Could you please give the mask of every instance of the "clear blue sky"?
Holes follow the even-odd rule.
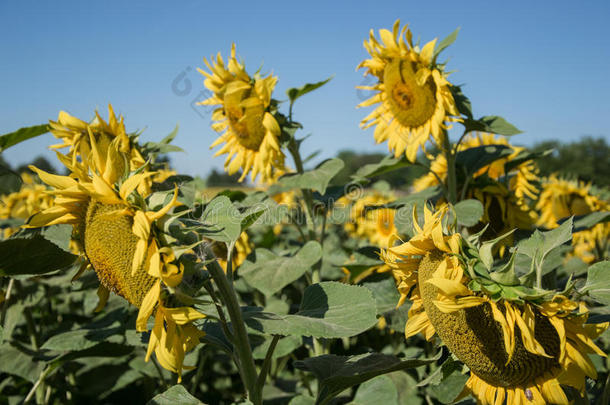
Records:
[[[584,135],[610,137],[608,128],[610,83],[607,78],[610,62],[610,3],[606,1],[520,1],[500,2],[478,1],[392,1],[378,2],[344,1],[310,1],[223,2],[201,1],[164,2],[152,1],[76,1],[48,2],[27,0],[0,2],[0,112],[0,134],[55,118],[61,109],[88,121],[97,107],[105,118],[109,101],[124,116],[128,130],[145,129],[142,140],[159,140],[179,124],[181,129],[175,143],[187,150],[186,154],[173,154],[173,164],[182,173],[205,175],[212,167],[222,167],[223,158],[214,158],[209,146],[216,135],[209,127],[210,115],[203,107],[190,107],[204,87],[196,68],[203,66],[202,59],[220,51],[226,57],[233,41],[251,73],[264,63],[263,69],[280,76],[274,97],[285,99],[285,89],[336,75],[328,85],[298,102],[295,117],[305,124],[305,133],[314,133],[306,142],[305,152],[323,149],[320,158],[330,157],[341,149],[349,148],[361,151],[386,151],[386,145],[375,145],[371,131],[362,131],[357,125],[369,110],[355,109],[362,96],[353,88],[364,80],[354,67],[368,55],[361,44],[371,29],[390,28],[397,17],[426,42],[436,37],[442,38],[460,26],[458,41],[445,52],[454,83],[466,85],[465,92],[471,98],[475,115],[501,115],[526,132],[513,140],[526,146],[543,139],[575,140]],[[25,162],[40,154],[56,158],[44,149],[55,140],[49,134],[8,150],[3,156],[13,164]],[[178,89],[188,94],[177,95],[171,85],[178,78]],[[181,77],[191,83],[190,91]]]

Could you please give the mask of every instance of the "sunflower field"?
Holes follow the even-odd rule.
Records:
[[[207,192],[203,183],[173,170],[166,155],[181,149],[172,144],[176,131],[159,142],[145,141],[145,134],[127,131],[124,119],[112,109],[79,118],[62,111],[47,124],[23,128],[0,137],[0,151],[49,131],[56,139],[53,149],[64,173],[58,175],[34,166],[22,175],[3,167],[0,173],[0,404],[287,404],[291,405],[362,404],[610,404],[610,260],[610,191],[565,175],[541,176],[536,161],[552,151],[533,152],[514,143],[519,129],[498,115],[473,116],[470,100],[452,80],[441,52],[456,40],[457,30],[442,41],[418,42],[409,28],[396,21],[392,28],[372,31],[363,44],[369,55],[358,67],[365,77],[362,128],[374,128],[375,142],[387,144],[389,154],[378,162],[363,165],[344,182],[333,180],[345,165],[338,157],[313,166],[301,152],[303,142],[319,142],[305,135],[298,117],[299,100],[331,79],[288,89],[285,96],[274,94],[278,76],[247,70],[235,47],[206,60],[199,71],[209,97],[200,106],[213,109],[211,127],[219,134],[212,145],[229,175],[238,174],[247,187]],[[396,189],[378,177],[414,165],[426,172],[407,187]]]

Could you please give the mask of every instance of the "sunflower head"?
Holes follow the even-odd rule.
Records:
[[[419,147],[423,148],[430,134],[440,147],[448,127],[448,122],[453,121],[458,114],[447,77],[440,66],[436,64],[434,55],[436,40],[431,41],[421,48],[413,44],[411,31],[406,26],[400,29],[400,21],[396,20],[392,32],[385,29],[379,31],[380,41],[376,39],[372,30],[368,41],[364,41],[364,46],[372,58],[362,61],[357,68],[366,68],[365,76],[370,75],[378,82],[371,86],[361,86],[360,89],[371,90],[377,92],[371,98],[361,103],[359,107],[376,105],[375,110],[360,123],[363,129],[375,126],[375,138],[378,143],[388,141],[388,148],[397,156],[404,154],[410,161],[414,161]]]
[[[241,181],[250,173],[253,180],[260,174],[263,182],[270,182],[275,176],[275,172],[284,168],[284,155],[279,147],[280,126],[271,113],[271,95],[277,82],[277,77],[270,75],[263,77],[257,73],[253,78],[248,75],[244,66],[236,58],[235,45],[233,44],[229,61],[226,65],[219,53],[211,63],[204,59],[209,72],[199,69],[200,73],[206,77],[203,85],[212,92],[212,96],[199,104],[217,106],[212,115],[213,123],[211,127],[222,135],[210,146],[213,147],[224,144],[215,155],[228,154],[225,166],[230,175],[242,169]]]
[[[406,299],[413,301],[405,329],[406,338],[421,331],[428,340],[436,334],[455,356],[469,367],[471,374],[463,393],[474,395],[480,403],[487,405],[506,403],[526,403],[533,398],[536,404],[552,403],[567,404],[568,400],[560,385],[564,383],[583,390],[585,376],[596,378],[595,369],[586,353],[604,354],[592,341],[606,328],[608,323],[586,326],[586,307],[561,295],[540,294],[531,301],[525,300],[526,295],[510,294],[515,299],[508,299],[500,292],[513,288],[519,290],[519,286],[494,284],[494,277],[480,278],[483,271],[477,268],[480,258],[472,253],[478,249],[455,233],[451,224],[444,223],[443,218],[448,210],[446,206],[434,214],[426,209],[424,226],[420,227],[414,218],[415,236],[405,243],[388,249],[382,256],[393,271],[401,297],[399,305]]]

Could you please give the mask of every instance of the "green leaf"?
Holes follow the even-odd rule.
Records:
[[[299,395],[293,398],[292,398],[288,405],[315,405],[315,399],[311,397],[304,395]]]
[[[529,238],[520,242],[517,246],[517,253],[526,255],[532,259],[536,265],[542,265],[542,262],[551,251],[559,247],[572,239],[572,234],[573,222],[571,217],[557,228],[550,231],[542,232],[536,230],[533,235]]]
[[[31,356],[11,345],[7,343],[0,345],[0,372],[18,376],[32,382],[36,381],[44,368],[45,364],[41,361],[37,361]]]
[[[555,149],[549,149],[544,151],[536,152],[532,152],[525,150],[521,152],[514,157],[509,161],[506,162],[504,166],[505,170],[505,173],[510,173],[514,169],[525,162],[530,160],[534,160],[550,155]]]
[[[279,358],[287,355],[291,353],[302,345],[302,340],[300,337],[292,336],[288,336],[279,340],[275,349],[272,356],[273,359]],[[261,360],[265,358],[268,349],[270,345],[272,339],[270,338],[265,340],[265,342],[253,350],[253,357],[257,360]]]
[[[267,334],[306,336],[326,338],[337,338],[354,336],[372,327],[377,323],[376,312],[376,305],[371,293],[366,288],[334,282],[324,282],[310,286],[305,289],[302,303],[298,312],[292,315],[281,315],[258,311],[245,313],[246,322],[251,328]]]
[[[333,158],[324,161],[313,170],[307,171],[302,174],[290,173],[281,177],[276,184],[269,188],[269,194],[273,195],[285,191],[295,189],[310,189],[318,192],[324,194],[330,181],[343,167],[344,163],[341,159]]]
[[[12,146],[24,141],[41,135],[47,133],[49,129],[47,124],[43,124],[34,126],[21,128],[17,131],[0,136],[0,152],[5,150]]]
[[[574,217],[574,232],[585,230],[591,228],[599,223],[607,222],[610,221],[610,211],[601,211],[595,212],[585,215]]]
[[[238,239],[241,233],[242,216],[227,196],[214,197],[206,207],[202,216],[202,219],[205,226],[204,236],[213,240],[229,243]]]
[[[480,169],[492,163],[497,160],[502,159],[513,153],[513,149],[511,147],[504,145],[485,145],[467,149],[458,152],[456,156],[456,165],[464,170],[468,176],[476,172]]]
[[[332,76],[324,80],[314,83],[308,83],[298,88],[291,88],[286,91],[286,93],[290,100],[292,105],[296,99],[302,96],[319,88],[329,82],[334,76]]]
[[[585,285],[581,291],[583,293],[587,293],[595,300],[605,305],[610,305],[610,261],[603,261],[591,265],[588,269],[587,280]]]
[[[488,241],[484,242],[479,249],[479,256],[482,262],[488,270],[491,270],[494,261],[492,251],[496,244],[511,235],[515,230],[513,230],[503,234],[498,237]]]
[[[465,115],[468,119],[473,120],[473,116],[471,103],[469,99],[464,95],[460,86],[450,86],[451,92],[453,96],[456,106],[460,114]]]
[[[123,334],[124,328],[118,323],[114,327],[101,329],[79,329],[58,334],[51,337],[43,344],[42,349],[65,352],[70,351],[77,351],[89,349],[102,342],[115,343],[122,343],[124,340]]]
[[[380,162],[376,163],[367,164],[358,169],[352,177],[355,181],[361,181],[365,179],[377,176],[412,165],[404,156],[397,158],[391,155],[386,155]]]
[[[161,394],[157,395],[147,402],[147,405],[173,405],[177,404],[184,405],[204,405],[204,403],[200,401],[189,393],[182,385],[178,384],[171,387],[167,390]]]
[[[395,371],[408,369],[422,366],[437,361],[440,355],[440,351],[438,357],[430,359],[410,359],[402,361],[395,356],[377,353],[369,353],[353,356],[324,355],[305,359],[294,363],[295,367],[313,373],[319,380],[319,391],[316,404],[321,405],[327,404],[336,396],[349,387],[362,383],[377,376]]]
[[[398,391],[392,379],[384,375],[376,377],[361,384],[356,392],[354,399],[349,405],[367,405],[375,403],[380,403],[386,405],[400,405],[398,402]]]
[[[244,278],[246,282],[267,296],[270,296],[292,282],[296,280],[308,271],[313,265],[319,261],[322,255],[322,249],[319,243],[315,241],[309,241],[292,257],[285,257],[279,256],[267,249],[261,248],[255,250],[255,261],[246,260],[241,266],[239,272],[240,276]]]
[[[77,256],[67,252],[42,236],[37,235],[32,238],[24,239],[9,239],[0,242],[0,276],[11,276],[27,274],[42,274],[47,273],[68,267],[76,260]]]
[[[434,52],[433,57],[433,59],[436,63],[436,60],[440,53],[449,46],[453,43],[454,43],[457,38],[460,29],[459,27],[455,30],[445,38],[439,43],[437,43]]]
[[[518,134],[522,132],[503,118],[498,116],[483,116],[477,120],[469,119],[464,120],[465,131],[468,132],[476,131],[483,132],[488,132],[501,135],[510,136]]]
[[[441,381],[438,385],[432,385],[429,389],[442,404],[451,404],[462,391],[467,380],[468,380],[469,376],[465,374],[453,373]]]
[[[472,199],[461,201],[454,205],[455,213],[456,211],[457,220],[460,225],[468,226],[468,227],[476,225],[478,223],[484,212],[483,204],[480,201]]]
[[[163,144],[169,144],[174,140],[178,133],[179,127],[178,123],[173,130],[164,138],[158,143]]]
[[[364,287],[370,290],[376,302],[377,314],[381,315],[387,312],[394,311],[400,298],[400,296],[398,292],[393,278],[390,277],[380,281],[362,283]]]

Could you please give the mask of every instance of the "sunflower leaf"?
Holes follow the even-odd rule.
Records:
[[[309,270],[315,263],[319,261],[322,255],[322,249],[319,243],[315,241],[311,241],[306,244],[292,257],[285,257],[279,256],[269,250],[261,248],[255,250],[255,261],[246,260],[240,267],[239,273],[246,282],[267,296],[271,296],[282,288],[296,280]]]
[[[16,131],[0,136],[0,152],[4,151],[10,147],[15,145],[26,140],[39,136],[48,132],[49,128],[47,124],[43,124],[34,126],[21,128]]]
[[[329,82],[334,76],[332,76],[324,80],[314,83],[308,83],[298,88],[291,88],[286,91],[286,93],[289,98],[292,105],[296,100],[302,96],[319,88]]]
[[[280,315],[255,309],[244,313],[245,322],[253,329],[266,334],[270,334],[320,337],[325,338],[337,338],[354,336],[369,329],[377,323],[376,312],[376,304],[370,291],[363,287],[348,285],[336,282],[324,282],[317,284],[313,284],[305,289],[299,312],[291,315]]]
[[[301,174],[292,173],[282,176],[275,185],[269,188],[269,194],[276,194],[285,191],[295,189],[310,189],[318,192],[324,194],[330,181],[343,168],[344,162],[340,159],[335,158],[326,160],[318,165],[315,169],[307,171]]]
[[[66,268],[71,265],[75,261],[77,257],[58,246],[41,235],[36,235],[30,238],[17,238],[5,240],[0,242],[0,276],[13,276],[22,275],[43,274]]]
[[[605,305],[610,305],[610,261],[603,261],[591,265],[588,269],[587,280],[584,287],[582,288],[581,293],[587,293],[595,300]]]
[[[504,145],[485,145],[463,150],[458,152],[456,156],[456,165],[462,168],[469,176],[482,168],[489,165],[495,161],[502,159],[513,153],[513,149],[511,147]]]
[[[458,27],[450,34],[446,37],[439,43],[436,45],[433,56],[434,63],[435,63],[438,56],[441,52],[449,46],[454,43],[457,38],[460,28]]]
[[[510,136],[522,133],[520,130],[508,122],[504,118],[497,116],[484,116],[476,120],[469,118],[463,121],[466,133],[475,131],[492,133],[500,135]]]
[[[402,360],[395,356],[378,353],[369,353],[351,356],[324,355],[305,359],[294,363],[296,368],[313,373],[319,380],[319,389],[316,405],[325,405],[344,390],[378,376],[396,371],[409,369],[425,365],[437,361],[441,353],[434,358],[426,359],[412,359]]]
[[[171,405],[175,404],[192,405],[204,405],[204,403],[200,401],[189,393],[184,386],[178,384],[171,387],[161,394],[157,395],[147,402],[147,405]]]
[[[458,202],[454,207],[456,213],[458,224],[466,226],[473,226],[477,224],[484,213],[484,209],[482,204],[480,201],[472,199],[462,201]]]
[[[222,242],[231,242],[237,240],[241,234],[242,226],[242,217],[238,210],[226,196],[214,197],[206,207],[203,213],[202,219],[204,228],[202,234],[207,238]]]

